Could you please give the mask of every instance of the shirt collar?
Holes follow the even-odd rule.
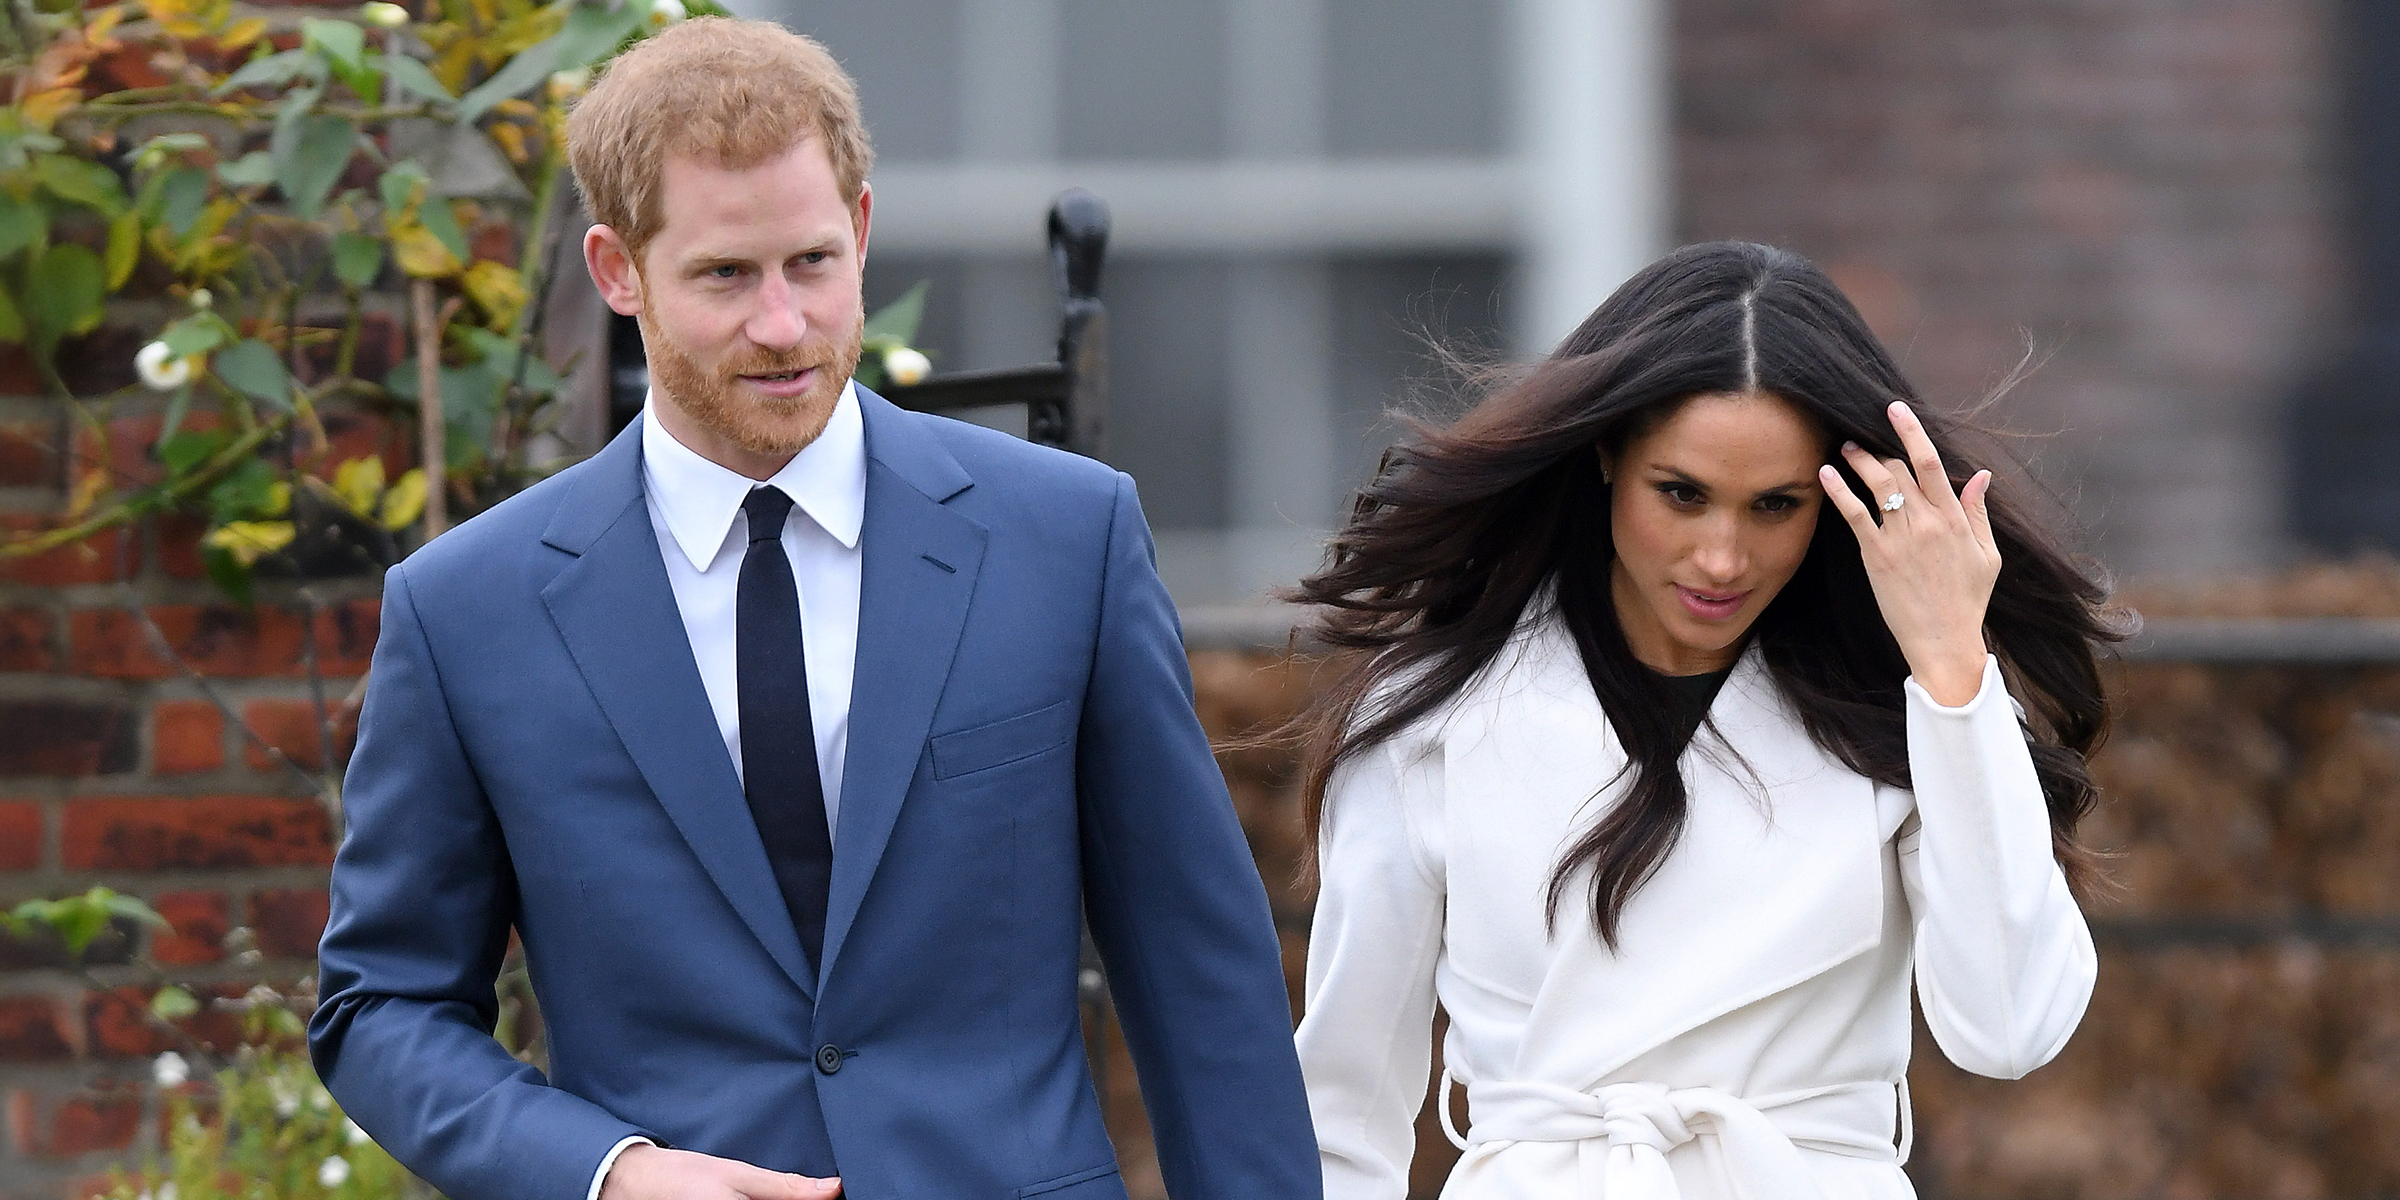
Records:
[[[654,417],[654,397],[646,402],[642,438],[645,483],[673,538],[695,569],[706,572],[720,551],[748,493],[762,484],[708,459],[681,443]],[[863,420],[854,382],[846,383],[824,431],[764,484],[780,487],[813,520],[846,549],[856,549],[863,524],[866,474]]]

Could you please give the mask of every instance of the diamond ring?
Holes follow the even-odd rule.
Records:
[[[1905,498],[1902,493],[1894,492],[1883,499],[1880,506],[1882,511],[1889,513],[1898,511],[1904,506]]]

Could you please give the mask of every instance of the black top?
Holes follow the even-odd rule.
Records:
[[[1729,667],[1723,670],[1701,674],[1676,676],[1653,671],[1653,675],[1666,685],[1681,740],[1688,741],[1704,721],[1715,697],[1734,669]]]

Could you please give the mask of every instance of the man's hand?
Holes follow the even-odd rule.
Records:
[[[840,1194],[840,1181],[771,1171],[732,1160],[644,1144],[627,1147],[610,1167],[599,1200],[827,1200]]]

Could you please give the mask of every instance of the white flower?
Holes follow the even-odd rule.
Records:
[[[179,1193],[177,1184],[171,1180],[161,1184],[157,1192],[156,1200],[178,1200]]]
[[[288,1119],[297,1114],[301,1104],[301,1097],[281,1076],[268,1079],[268,1089],[272,1099],[274,1110],[278,1117]]]
[[[588,66],[553,72],[548,79],[549,89],[562,96],[578,96],[587,89],[591,81],[592,71]]]
[[[327,1189],[339,1188],[349,1177],[351,1172],[351,1166],[345,1157],[337,1156],[326,1158],[317,1171],[318,1182]]]
[[[901,346],[885,351],[883,358],[884,369],[891,382],[900,386],[912,386],[922,381],[931,370],[931,364],[926,355],[912,348]]]
[[[408,11],[401,5],[380,0],[373,0],[361,6],[360,16],[370,24],[386,29],[395,29],[408,25],[410,18]]]
[[[189,1064],[185,1058],[175,1051],[161,1053],[153,1063],[153,1079],[162,1090],[179,1087],[189,1080],[190,1072]]]
[[[345,1116],[343,1123],[343,1135],[347,1144],[354,1146],[366,1144],[370,1139],[369,1135],[355,1121]]]
[[[171,391],[184,385],[194,373],[194,363],[191,357],[174,358],[171,350],[164,342],[154,341],[143,346],[137,353],[135,361],[137,373],[144,384],[154,390]]]
[[[197,288],[190,293],[188,299],[192,307],[197,310],[205,310],[213,307],[213,294],[206,288]]]
[[[680,0],[653,0],[651,14],[653,20],[665,24],[672,24],[684,20],[687,15],[686,5]]]

